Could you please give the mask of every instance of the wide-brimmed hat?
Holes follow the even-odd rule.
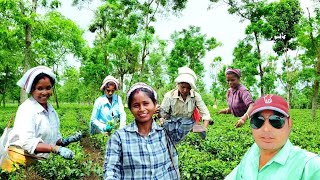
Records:
[[[289,106],[285,99],[283,97],[276,95],[271,94],[267,94],[267,95],[261,97],[257,100],[255,102],[250,116],[252,116],[255,114],[264,110],[271,110],[276,111],[288,117],[290,116],[289,113]]]
[[[175,80],[176,83],[180,83],[184,82],[190,84],[190,85],[192,89],[196,89],[196,85],[195,85],[197,78],[197,77],[193,70],[185,66],[183,67],[178,68],[178,76]]]
[[[115,87],[117,91],[119,88],[119,81],[117,79],[110,75],[109,75],[107,76],[106,76],[102,83],[101,87],[100,88],[101,92],[102,90],[103,92],[104,88],[108,82],[113,82],[114,83],[116,87]]]
[[[27,92],[25,93],[30,93],[31,89],[31,87],[36,76],[42,73],[46,74],[55,80],[56,76],[55,75],[51,69],[45,66],[39,66],[29,69],[17,83],[18,86],[22,88]]]

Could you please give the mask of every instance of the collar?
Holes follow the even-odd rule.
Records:
[[[173,93],[172,97],[175,98],[179,99],[177,98],[179,98],[181,94],[178,89],[175,89],[173,92]],[[191,98],[194,97],[195,97],[195,91],[192,89],[191,88],[189,95],[186,97],[190,96]]]
[[[106,94],[101,95],[105,98],[102,99],[102,103],[105,104],[111,104],[109,101],[108,96],[107,98]],[[115,97],[118,95],[114,94],[112,96],[112,104],[114,104],[118,99]]]
[[[35,105],[35,107],[34,107],[36,112],[38,113],[45,112],[52,112],[54,110],[52,105],[48,103],[47,102],[48,110],[48,111],[40,104],[31,96],[29,99],[30,99],[31,103]]]
[[[136,122],[137,121],[133,121],[130,125],[125,127],[124,129],[127,131],[131,132],[135,132],[140,133],[138,132],[138,128]],[[160,127],[156,122],[152,120],[153,122],[152,121],[152,126],[151,130],[149,134],[154,133],[152,132],[163,130],[163,127]]]
[[[273,161],[278,163],[282,165],[284,165],[286,162],[289,156],[291,150],[293,146],[291,142],[288,140],[290,139],[288,139],[284,146],[280,149],[280,151],[265,165],[268,165],[272,163]]]
[[[270,160],[265,165],[261,170],[273,163],[273,162],[283,165],[285,164],[289,156],[290,152],[291,151],[293,146],[291,142],[290,143],[289,138],[285,144],[275,156]],[[259,151],[258,149],[256,156],[257,157],[260,157]],[[259,163],[259,158],[258,158],[257,162]],[[259,148],[258,145],[257,148]]]

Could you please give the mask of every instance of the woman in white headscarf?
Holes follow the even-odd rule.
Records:
[[[120,124],[119,128],[122,128],[126,126],[126,115],[122,101],[120,96],[114,93],[119,89],[119,83],[117,79],[109,75],[103,81],[100,89],[104,94],[96,99],[92,113],[90,123],[90,134],[96,134],[102,132],[106,132],[110,133],[115,126],[114,125],[120,120]]]
[[[176,117],[181,117],[194,118],[193,115],[196,107],[197,108],[201,118],[203,119],[205,129],[207,129],[209,123],[212,119],[208,110],[199,93],[196,92],[196,83],[197,77],[193,70],[185,66],[178,69],[178,76],[175,80],[176,84],[176,88],[166,93],[163,100],[161,104],[160,111],[161,116],[169,120],[171,116]],[[194,121],[190,120],[190,122],[184,120],[184,122],[179,122],[178,125],[181,126],[181,130],[187,134],[192,129],[194,125]],[[170,126],[172,125],[176,126],[178,124],[173,122]],[[205,137],[205,132],[201,134],[204,139]]]
[[[30,96],[27,100],[22,103],[17,110],[14,125],[11,132],[10,132],[7,144],[8,149],[7,158],[3,158],[3,162],[0,162],[2,168],[8,171],[14,170],[11,166],[15,163],[28,165],[27,164],[35,159],[47,158],[50,152],[61,155],[64,159],[73,159],[74,153],[69,149],[65,147],[72,142],[79,141],[82,136],[80,132],[65,139],[62,138],[59,128],[60,126],[60,122],[57,113],[52,106],[48,102],[48,100],[52,94],[55,81],[55,75],[48,67],[42,66],[38,66],[27,71],[17,83],[17,85],[24,89]]]

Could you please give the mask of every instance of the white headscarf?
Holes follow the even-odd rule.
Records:
[[[150,86],[142,82],[137,82],[139,83],[135,83],[130,89],[127,94],[127,99],[129,99],[129,97],[133,91],[139,88],[145,88],[151,91],[151,93],[152,91],[154,95],[156,100],[157,100],[157,94],[155,90]]]
[[[116,89],[117,91],[119,88],[119,83],[117,79],[110,75],[106,76],[102,83],[101,87],[100,88],[101,92],[102,90],[103,92],[104,88],[108,82],[112,82],[115,83]]]
[[[190,84],[190,85],[192,89],[196,89],[196,87],[195,83],[197,79],[197,77],[193,70],[192,70],[189,68],[185,66],[183,67],[178,68],[178,76],[175,80],[176,84],[184,82]]]
[[[29,69],[17,83],[18,86],[22,88],[28,93],[30,93],[31,89],[31,87],[36,76],[42,73],[46,74],[55,80],[56,80],[56,76],[55,75],[50,68],[49,68],[45,66],[39,66]]]

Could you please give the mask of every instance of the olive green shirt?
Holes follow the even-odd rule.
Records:
[[[184,102],[183,98],[179,95],[178,89],[173,89],[165,94],[164,98],[162,102],[161,107],[166,113],[176,117],[188,117],[188,118],[192,117],[194,111],[195,105],[199,109],[200,115],[203,120],[212,120],[212,119],[209,112],[207,107],[203,101],[200,94],[191,89],[189,94]]]

